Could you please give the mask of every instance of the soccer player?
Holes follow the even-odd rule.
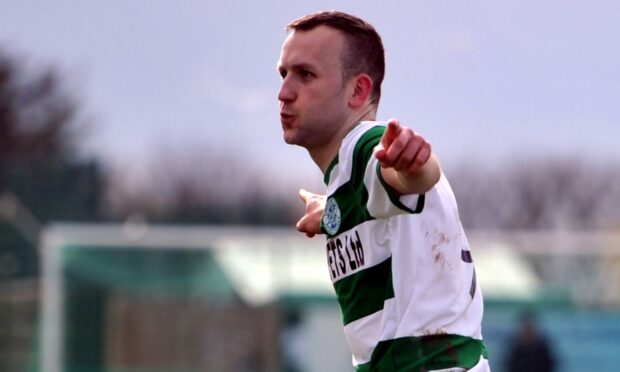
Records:
[[[357,371],[490,371],[481,333],[482,295],[477,283],[469,245],[460,222],[455,198],[429,143],[420,135],[393,118],[386,122],[375,122],[385,65],[381,38],[369,23],[345,13],[329,11],[307,15],[290,22],[277,67],[282,79],[278,96],[283,137],[286,143],[304,147],[323,173],[327,189],[326,196],[300,190],[300,197],[306,204],[305,214],[297,224],[297,229],[310,236],[324,232],[327,238],[326,248],[328,269],[341,309],[346,339],[352,352],[353,365]]]

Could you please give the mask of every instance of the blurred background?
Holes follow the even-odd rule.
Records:
[[[493,371],[610,371],[620,365],[620,162],[620,50],[617,46],[619,3],[614,1],[489,2],[409,1],[368,2],[336,1],[297,2],[273,0],[258,2],[170,1],[42,2],[0,1],[0,371],[348,371],[351,361],[342,333],[340,314],[327,276],[322,238],[308,239],[295,233],[294,224],[304,210],[296,195],[300,186],[321,193],[323,178],[304,150],[282,143],[276,96],[280,81],[275,69],[287,22],[305,13],[327,9],[346,10],[371,22],[383,37],[388,59],[379,118],[397,117],[430,140],[455,191],[485,297],[484,333]]]

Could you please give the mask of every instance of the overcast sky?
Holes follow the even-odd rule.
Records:
[[[620,2],[613,0],[585,1],[440,1],[236,1],[174,0],[146,1],[118,0],[97,1],[69,0],[44,2],[0,0],[0,46],[36,63],[56,65],[67,76],[86,113],[93,119],[96,129],[84,149],[110,163],[139,164],[157,153],[200,149],[246,160],[247,164],[276,175],[321,177],[305,151],[282,143],[276,95],[280,83],[275,68],[287,21],[311,11],[333,9],[348,11],[370,21],[382,35],[387,53],[387,69],[379,118],[397,117],[427,137],[444,164],[509,161],[525,154],[551,155],[620,159]]]

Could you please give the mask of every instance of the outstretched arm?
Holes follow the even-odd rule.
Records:
[[[382,176],[387,183],[402,195],[424,193],[431,189],[439,179],[441,171],[438,161],[431,151],[431,146],[423,137],[406,127],[401,126],[398,120],[391,118],[381,141],[381,148],[374,153],[382,166],[381,170]],[[326,201],[326,196],[317,194],[301,189],[298,196],[305,205],[305,213],[296,225],[297,230],[311,237],[320,233],[320,223]]]
[[[312,237],[317,234],[321,234],[320,227],[320,222],[325,206],[326,200],[326,196],[313,193],[301,188],[299,191],[299,197],[305,205],[305,215],[297,222],[296,227],[298,231],[305,233],[308,237]]]
[[[441,172],[438,160],[431,151],[430,143],[409,128],[400,125],[399,121],[395,119],[390,119],[385,132],[381,140],[381,148],[374,153],[381,164],[381,173],[386,182],[402,195],[425,193],[433,187],[439,179]]]

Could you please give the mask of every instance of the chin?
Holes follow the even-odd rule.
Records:
[[[295,145],[299,144],[296,142],[298,142],[294,135],[294,134],[289,131],[285,130],[283,134],[283,139],[285,143],[292,145]]]
[[[295,144],[291,137],[286,135],[287,134],[283,135],[283,139],[286,144],[293,145]]]

